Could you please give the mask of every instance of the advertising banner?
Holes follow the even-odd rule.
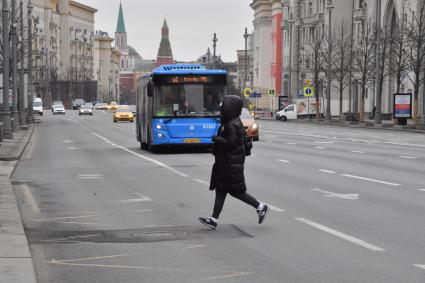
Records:
[[[394,118],[412,118],[412,94],[410,93],[398,93],[394,94],[394,110],[393,112]]]

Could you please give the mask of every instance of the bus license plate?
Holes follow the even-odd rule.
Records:
[[[196,138],[191,138],[193,139],[186,139],[185,138],[184,143],[200,143],[200,139]]]

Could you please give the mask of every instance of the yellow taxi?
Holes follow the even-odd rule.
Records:
[[[114,114],[113,119],[114,123],[116,123],[120,121],[125,121],[134,122],[134,115],[131,111],[127,105],[127,107],[123,106],[118,106],[116,111]]]
[[[111,111],[116,111],[118,107],[118,106],[117,102],[113,101],[108,105],[108,110]]]

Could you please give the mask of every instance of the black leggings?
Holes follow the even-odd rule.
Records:
[[[216,189],[216,195],[213,213],[211,217],[218,219],[224,205],[225,200],[227,195],[227,193],[223,192],[221,192]],[[245,192],[243,193],[228,193],[232,196],[236,198],[257,209],[260,204],[254,197],[249,194]]]

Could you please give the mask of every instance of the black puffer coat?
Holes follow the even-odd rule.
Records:
[[[230,95],[224,97],[221,108],[221,126],[216,137],[213,138],[214,142],[213,151],[215,158],[215,164],[214,164],[211,177],[210,190],[216,189],[223,192],[232,193],[242,193],[246,191],[244,174],[245,152],[245,131],[239,116],[242,110],[243,102],[240,97]]]

